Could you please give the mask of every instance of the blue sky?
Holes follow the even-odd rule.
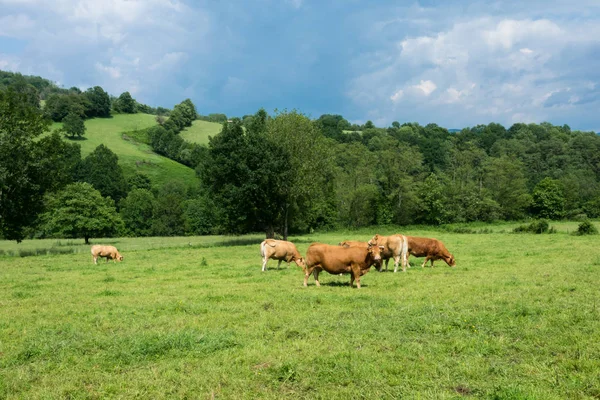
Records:
[[[600,0],[459,1],[263,0],[245,1],[127,0],[0,0],[0,69],[47,77],[66,87],[77,86],[83,89],[98,84],[114,96],[129,90],[136,99],[149,105],[171,107],[189,96],[202,114],[221,112],[233,117],[254,113],[262,106],[268,111],[294,108],[315,118],[325,113],[339,114],[358,124],[370,119],[378,126],[388,126],[393,121],[431,123],[454,129],[497,121],[507,127],[516,122],[549,122],[569,125],[574,129],[600,131]]]

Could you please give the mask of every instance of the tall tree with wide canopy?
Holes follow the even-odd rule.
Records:
[[[116,203],[127,194],[127,183],[125,179],[121,168],[118,163],[118,156],[103,144],[101,144],[82,161],[80,171],[80,180],[92,184],[102,195],[111,197]]]

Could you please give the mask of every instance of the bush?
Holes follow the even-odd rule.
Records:
[[[589,220],[585,220],[579,224],[577,231],[574,233],[577,235],[593,235],[598,234],[598,230],[597,229]]]
[[[536,234],[549,233],[554,233],[557,231],[552,227],[550,227],[548,221],[541,219],[533,222],[527,225],[521,225],[517,227],[512,231],[515,233],[532,233]]]

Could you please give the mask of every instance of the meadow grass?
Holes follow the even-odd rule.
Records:
[[[222,124],[199,120],[195,120],[191,127],[186,128],[178,134],[185,140],[189,142],[208,145],[209,140],[209,136],[214,136],[221,132],[222,128]]]
[[[193,169],[185,166],[167,158],[154,153],[148,144],[137,141],[135,135],[130,132],[140,131],[149,127],[156,125],[155,116],[147,114],[139,113],[135,114],[116,114],[109,118],[96,118],[85,121],[86,131],[84,138],[75,140],[65,139],[80,144],[83,158],[93,151],[98,145],[103,144],[116,154],[119,158],[119,163],[127,177],[138,171],[148,176],[155,185],[160,185],[174,180],[194,185],[198,185],[198,180]],[[63,125],[60,123],[54,123],[51,129],[58,129]]]
[[[371,271],[361,279],[363,289],[349,289],[349,276],[321,274],[322,287],[317,288],[311,276],[308,288],[302,287],[303,273],[294,263],[279,270],[271,259],[268,271],[262,274],[258,245],[262,236],[170,238],[121,238],[101,241],[118,245],[126,260],[93,265],[88,252],[22,257],[0,256],[0,398],[268,398],[342,399],[355,398],[400,398],[591,399],[600,397],[600,310],[598,295],[600,284],[600,253],[596,237],[568,235],[569,224],[556,224],[557,234],[509,234],[511,224],[492,225],[487,234],[464,234],[426,228],[402,228],[402,233],[440,238],[457,259],[456,269],[437,261],[434,269],[414,267],[403,273]],[[375,233],[388,234],[400,231],[396,228],[384,227],[349,231],[325,232],[291,238],[303,254],[312,241],[336,244],[343,239],[368,239]],[[2,249],[9,252],[19,245],[2,242]]]

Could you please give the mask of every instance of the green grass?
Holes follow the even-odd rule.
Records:
[[[71,140],[81,145],[82,157],[92,152],[98,145],[103,144],[116,153],[119,158],[119,163],[122,167],[126,176],[139,172],[147,175],[155,185],[161,185],[169,181],[175,180],[194,185],[199,184],[193,169],[154,153],[149,145],[135,141],[135,135],[127,132],[138,131],[156,125],[155,116],[147,114],[137,114],[117,114],[110,118],[96,118],[85,121],[86,131],[83,140]],[[59,129],[63,124],[55,123],[53,129]]]
[[[199,120],[193,122],[192,126],[183,130],[179,135],[185,140],[189,142],[208,145],[209,140],[209,136],[214,136],[221,132],[222,128],[222,124]]]
[[[24,257],[0,256],[0,398],[269,398],[341,399],[356,398],[394,398],[591,399],[600,397],[600,300],[600,250],[594,237],[569,235],[570,224],[556,223],[558,233],[541,235],[508,233],[515,224],[492,225],[489,234],[463,234],[423,228],[402,228],[403,233],[441,238],[458,261],[455,269],[437,261],[435,269],[413,267],[405,273],[369,273],[362,278],[362,290],[348,288],[349,276],[321,274],[322,287],[316,288],[311,276],[308,289],[302,287],[303,273],[294,265],[277,270],[275,261],[269,261],[269,270],[262,274],[258,245],[262,236],[116,239],[93,242],[115,243],[126,259],[122,263],[100,262],[95,267],[88,252]],[[367,239],[375,233],[388,234],[401,231],[390,227],[314,234],[293,238],[302,254],[312,241],[335,243],[343,239]],[[1,242],[0,248],[9,252],[22,245],[42,248],[52,242],[28,241],[20,244]]]

